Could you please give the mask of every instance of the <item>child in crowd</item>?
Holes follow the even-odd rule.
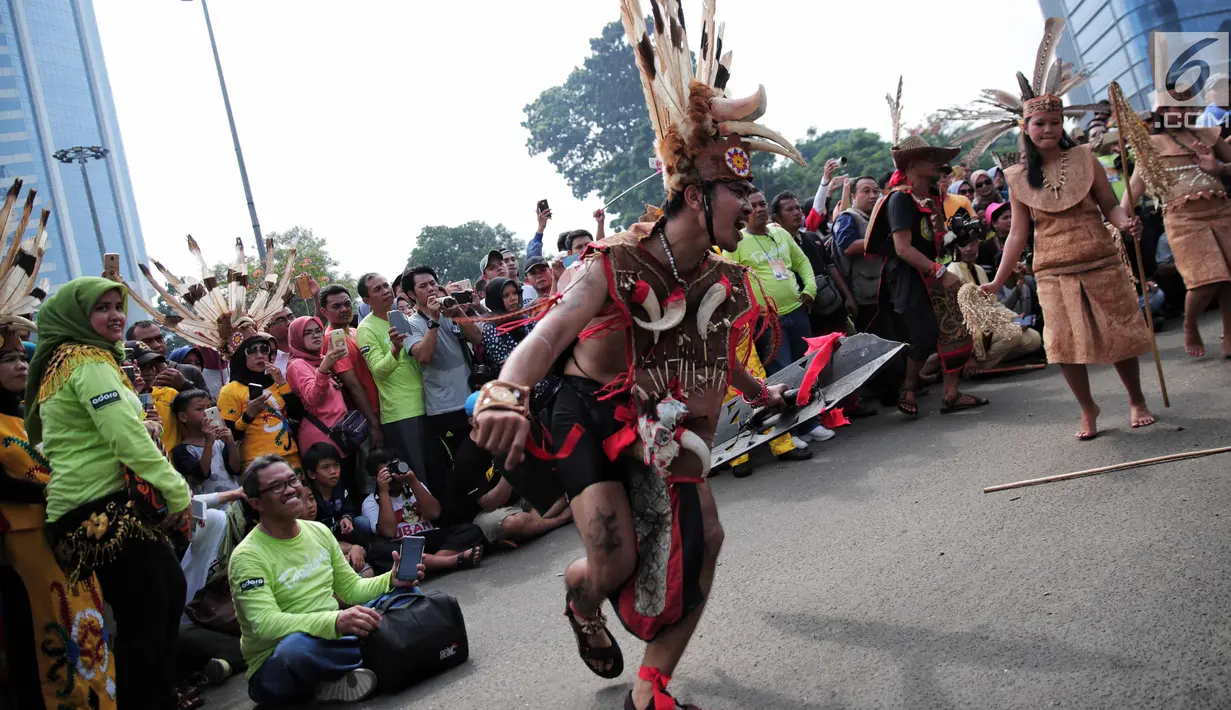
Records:
[[[342,469],[342,456],[332,444],[321,442],[309,446],[302,455],[302,461],[308,477],[308,487],[314,495],[317,512],[315,520],[329,527],[337,539],[366,546],[371,534],[371,525],[362,516],[356,516],[354,506],[344,486],[340,484]]]
[[[370,548],[370,559],[380,572],[392,569],[392,551],[398,549],[402,537],[410,535],[425,537],[423,563],[429,572],[478,567],[483,555],[483,534],[473,523],[464,523],[440,528],[434,523],[442,514],[441,504],[405,463],[399,460],[393,450],[377,449],[371,451],[367,459],[368,472],[376,479],[376,491],[365,499],[363,505],[364,516],[374,521],[377,535]]]
[[[339,540],[339,546],[344,556],[355,571],[363,577],[374,577],[375,571],[366,561],[366,549],[361,545]],[[304,504],[304,512],[299,519],[325,523],[320,518],[321,510],[318,506],[317,495],[305,485],[301,490],[300,494]]]
[[[173,427],[178,423],[182,435],[179,443],[172,451],[171,458],[176,470],[187,479],[194,494],[223,492],[237,489],[240,485],[238,478],[242,470],[241,454],[230,430],[226,426],[208,421],[204,412],[213,405],[209,393],[203,390],[188,390],[175,396],[171,404],[171,413],[175,420],[167,425]]]

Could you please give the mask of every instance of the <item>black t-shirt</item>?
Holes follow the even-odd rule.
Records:
[[[459,445],[453,456],[454,469],[451,484],[450,507],[453,521],[470,521],[482,511],[478,503],[479,499],[491,491],[502,479],[501,464],[494,461],[491,453],[483,449],[466,437]],[[513,505],[520,499],[515,491],[505,505]]]
[[[817,276],[828,275],[828,269],[833,265],[830,256],[821,236],[812,232],[800,232],[799,245],[812,266],[814,272]],[[804,286],[801,277],[796,272],[797,285],[802,293]]]
[[[904,192],[895,192],[890,195],[886,206],[888,225],[890,234],[889,241],[892,246],[892,233],[899,231],[909,229],[912,235],[911,244],[926,257],[933,260],[937,258],[937,251],[932,224],[928,214],[921,211],[911,195]]]

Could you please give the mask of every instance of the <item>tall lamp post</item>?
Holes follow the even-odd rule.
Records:
[[[87,163],[91,159],[102,160],[109,154],[109,150],[98,146],[75,146],[71,148],[58,150],[52,156],[62,163],[69,164],[75,163],[79,164],[86,194],[87,200],[100,255],[100,261],[107,252],[88,176]]]
[[[266,257],[264,241],[257,216],[231,106],[208,9],[206,0],[200,0],[203,9],[205,21],[218,76],[225,108],[229,124],[251,221],[260,260],[264,262]]]

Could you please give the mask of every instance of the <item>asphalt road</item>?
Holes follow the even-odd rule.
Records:
[[[1159,424],[1131,431],[1124,392],[1112,368],[1092,369],[1093,388],[1103,408],[1103,435],[1091,442],[1076,442],[1077,409],[1057,368],[968,387],[993,402],[979,411],[940,417],[938,391],[920,400],[923,416],[911,423],[890,410],[841,430],[833,441],[813,445],[813,461],[786,465],[766,460],[750,479],[713,479],[727,538],[709,608],[670,688],[679,698],[713,708],[1231,708],[1231,481],[1231,455],[1216,456],[992,494],[980,492],[987,485],[1173,453],[1231,445],[1231,363],[1214,357],[1192,362],[1183,355],[1177,324],[1159,337],[1173,406],[1164,411],[1150,358],[1141,361],[1145,386]],[[571,526],[511,553],[489,557],[479,569],[428,582],[458,597],[466,614],[472,656],[465,666],[392,697],[370,700],[362,708],[619,708],[638,667],[640,645],[621,629],[616,632],[626,657],[625,677],[608,683],[584,668],[562,615],[562,571],[582,548]],[[210,708],[250,708],[242,678],[206,695]],[[1218,353],[1217,323],[1206,319],[1207,342]]]

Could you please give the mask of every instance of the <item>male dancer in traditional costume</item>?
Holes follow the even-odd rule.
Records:
[[[903,317],[909,348],[906,377],[899,400],[899,411],[913,417],[919,413],[916,399],[920,372],[931,354],[938,354],[943,374],[942,414],[987,405],[988,400],[958,392],[958,381],[961,370],[973,351],[973,343],[956,301],[959,279],[937,261],[945,228],[945,216],[940,199],[932,189],[941,168],[960,153],[959,148],[931,146],[916,134],[899,141],[901,82],[897,98],[889,98],[894,126],[892,156],[896,169],[890,182],[891,192],[877,204],[871,217],[865,252],[887,257],[882,276],[882,288],[888,288],[895,312]]]
[[[600,610],[607,597],[629,631],[648,642],[637,682],[625,701],[625,709],[677,708],[665,688],[698,622],[712,584],[723,533],[708,484],[709,450],[727,385],[731,383],[756,405],[780,405],[782,392],[747,374],[736,354],[737,342],[754,328],[758,313],[744,267],[713,253],[712,246],[733,251],[750,214],[750,150],[766,150],[804,161],[788,140],[752,122],[763,113],[764,90],[741,101],[724,98],[731,55],[723,56],[713,17],[713,3],[708,3],[695,77],[678,0],[654,3],[655,37],[652,43],[637,0],[622,0],[622,16],[641,74],[668,193],[661,219],[590,245],[574,281],[505,363],[500,379],[484,385],[476,408],[474,437],[481,446],[507,455],[506,467],[517,466],[527,445],[529,389],[557,362],[562,365],[563,383],[554,406],[551,430],[559,468],[587,554],[567,568],[567,614],[583,659],[598,675],[612,679],[620,674],[624,662]]]

